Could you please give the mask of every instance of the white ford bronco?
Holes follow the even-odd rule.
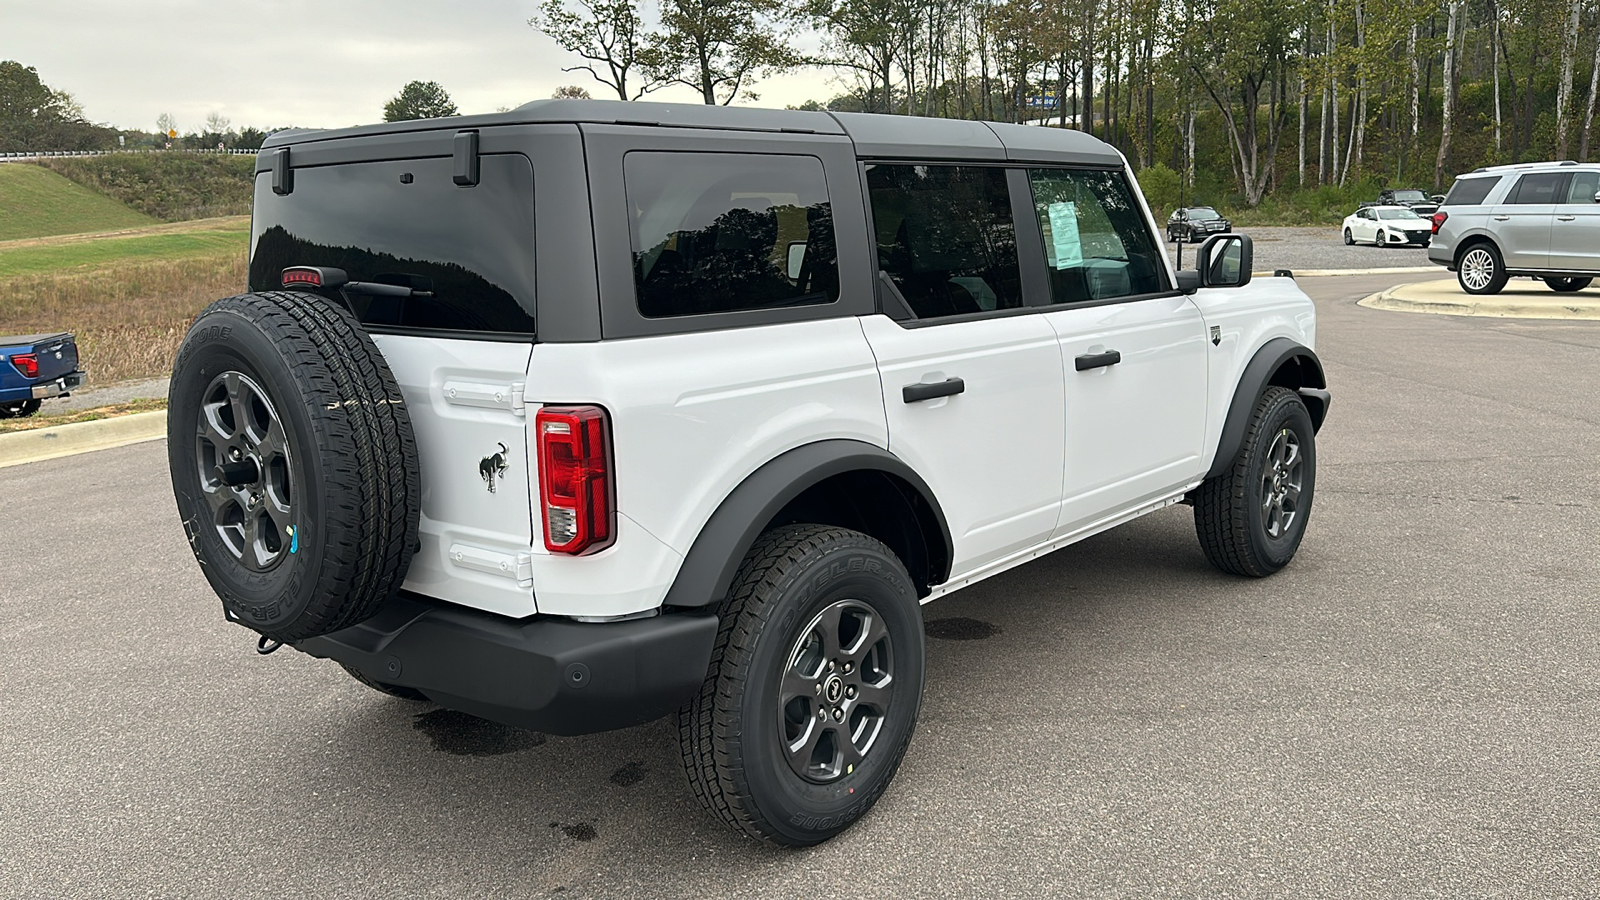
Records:
[[[890,782],[913,735],[925,673],[921,604],[1156,509],[1188,501],[1206,557],[1225,572],[1264,577],[1292,560],[1313,505],[1316,433],[1330,402],[1314,345],[1314,307],[1290,277],[1252,279],[1250,238],[1219,234],[1199,249],[1197,270],[1175,271],[1124,157],[1082,132],[965,121],[635,103],[543,101],[503,114],[274,135],[258,156],[248,293],[216,301],[193,322],[174,366],[168,415],[171,476],[186,535],[229,620],[257,631],[262,650],[284,645],[335,662],[375,689],[558,735],[621,728],[675,713],[690,785],[712,813],[747,835],[780,845],[811,845],[839,833],[870,807]]]

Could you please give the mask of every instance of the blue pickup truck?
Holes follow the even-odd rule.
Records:
[[[0,419],[32,415],[39,410],[42,400],[66,395],[84,383],[86,375],[78,366],[78,352],[74,336],[69,333],[55,333],[0,337]]]

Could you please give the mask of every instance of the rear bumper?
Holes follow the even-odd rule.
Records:
[[[49,381],[7,389],[0,389],[0,402],[12,402],[33,399],[46,399],[65,395],[81,386],[86,381],[86,374],[81,371],[75,371]]]
[[[1429,244],[1427,257],[1430,262],[1452,269],[1454,268],[1454,260],[1450,248],[1434,240]]]
[[[441,705],[505,724],[561,735],[585,734],[636,725],[670,714],[688,700],[705,680],[718,625],[716,616],[673,614],[597,625],[541,616],[515,620],[403,593],[363,624],[295,644],[296,648],[313,656],[335,660],[357,669],[373,680],[416,689]]]

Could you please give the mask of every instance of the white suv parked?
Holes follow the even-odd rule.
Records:
[[[1582,164],[1567,162],[1486,167],[1459,177],[1438,210],[1432,216],[1434,236],[1428,250],[1429,260],[1456,272],[1463,291],[1478,295],[1499,293],[1513,275],[1540,278],[1555,292],[1573,292],[1585,289],[1600,272],[1600,163]]]
[[[961,121],[689,106],[560,101],[535,103],[510,113],[273,136],[258,158],[249,293],[215,302],[190,328],[172,374],[169,445],[174,491],[194,551],[230,619],[259,632],[263,652],[283,644],[336,661],[372,688],[524,727],[568,735],[622,727],[676,712],[690,785],[714,813],[745,834],[786,846],[825,841],[865,812],[889,783],[913,734],[923,682],[922,604],[1150,511],[1189,501],[1206,556],[1224,571],[1262,577],[1289,563],[1304,533],[1315,487],[1315,435],[1330,402],[1314,347],[1314,307],[1289,277],[1252,280],[1249,237],[1218,235],[1200,249],[1198,271],[1174,271],[1126,162],[1116,150],[1080,132]]]

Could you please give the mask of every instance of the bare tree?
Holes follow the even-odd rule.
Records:
[[[1569,12],[1567,26],[1563,33],[1560,55],[1560,63],[1556,102],[1556,156],[1563,159],[1568,156],[1568,107],[1572,89],[1574,58],[1576,53],[1582,7],[1582,0],[1569,0]]]
[[[653,61],[652,36],[645,33],[635,0],[570,0],[577,8],[568,5],[568,0],[544,0],[537,15],[528,22],[530,26],[550,36],[562,48],[589,61],[582,65],[564,68],[565,72],[586,71],[597,81],[616,92],[620,100],[632,102],[662,85],[647,74]]]
[[[1581,135],[1580,150],[1580,159],[1586,163],[1589,159],[1589,154],[1591,131],[1596,109],[1596,98],[1597,88],[1600,88],[1600,34],[1597,34],[1594,61],[1591,71],[1591,79]]]

